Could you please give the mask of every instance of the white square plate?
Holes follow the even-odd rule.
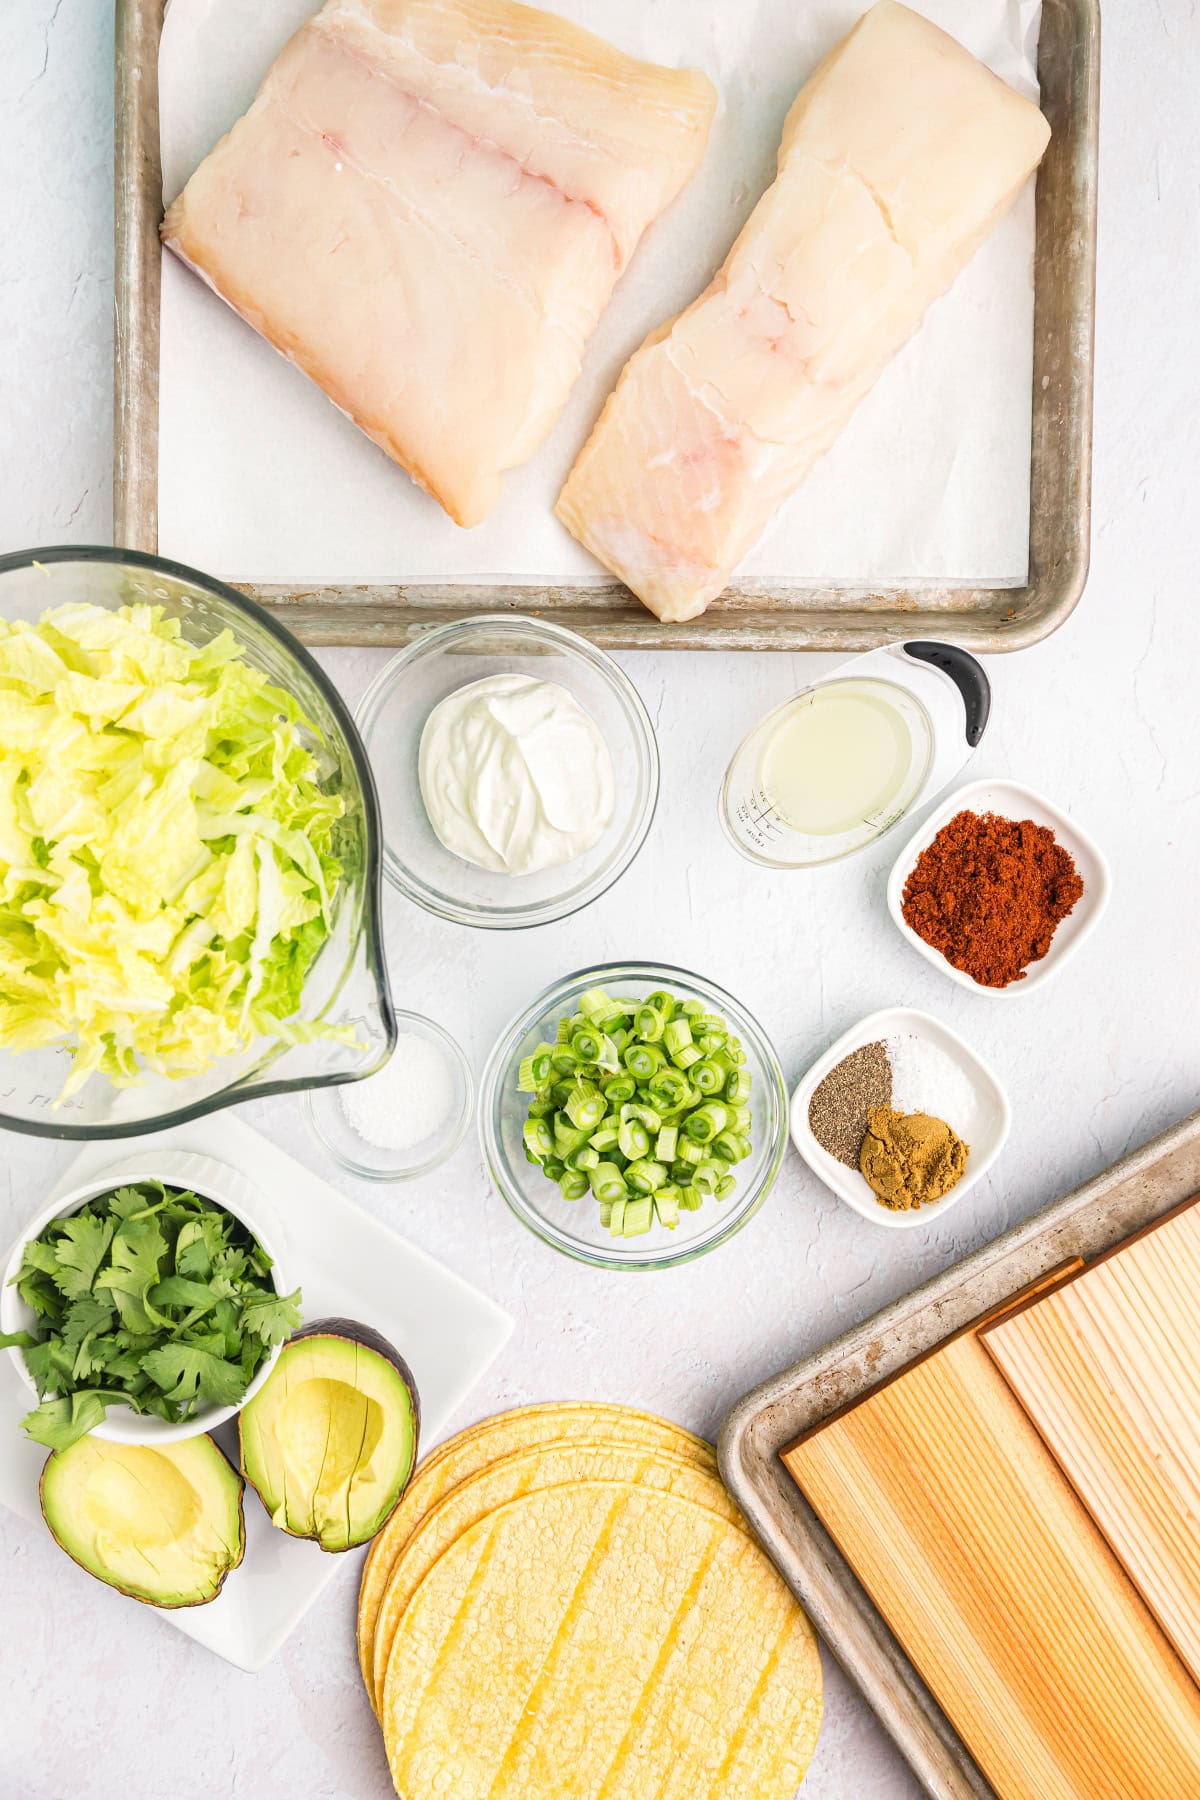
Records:
[[[959,985],[979,994],[1001,999],[1014,998],[1033,991],[1055,976],[1097,925],[1107,905],[1111,886],[1110,869],[1098,846],[1067,814],[1030,788],[1011,780],[985,779],[955,790],[930,816],[900,852],[888,879],[887,902],[892,919],[903,936],[925,959]],[[1085,888],[1070,914],[1058,924],[1045,957],[1028,965],[1022,977],[1001,988],[985,986],[949,962],[940,951],[925,942],[903,919],[903,890],[917,859],[943,827],[964,809],[980,814],[993,813],[1011,820],[1029,820],[1052,831],[1059,844],[1071,855]]]
[[[814,1173],[849,1206],[873,1224],[892,1230],[906,1230],[936,1223],[987,1173],[1000,1153],[1011,1126],[1011,1110],[1007,1095],[999,1080],[963,1039],[932,1015],[912,1009],[888,1009],[868,1015],[842,1035],[810,1068],[793,1094],[790,1110],[791,1140]],[[969,1128],[970,1153],[966,1171],[955,1187],[940,1200],[915,1210],[890,1210],[879,1201],[860,1172],[835,1159],[817,1140],[808,1123],[809,1107],[815,1089],[838,1064],[862,1046],[895,1036],[921,1038],[949,1057],[973,1085],[977,1102],[977,1116]],[[929,1110],[936,1112],[936,1102],[930,1097]]]
[[[409,1364],[420,1395],[422,1444],[431,1443],[504,1345],[512,1330],[512,1319],[491,1301],[420,1250],[411,1247],[317,1176],[245,1125],[227,1114],[124,1142],[89,1144],[62,1176],[48,1200],[81,1184],[105,1168],[164,1147],[207,1154],[234,1165],[275,1201],[281,1251],[290,1279],[302,1287],[305,1321],[337,1315],[370,1325],[396,1346]],[[244,1671],[255,1672],[269,1661],[343,1563],[341,1558],[274,1528],[252,1489],[245,1494],[246,1552],[217,1599],[202,1607],[162,1610],[159,1616]],[[18,1428],[31,1400],[5,1355],[0,1358],[0,1503],[41,1525],[38,1484],[46,1453]],[[235,1423],[213,1434],[236,1462]],[[77,1576],[83,1598],[91,1579],[63,1558],[63,1571]]]

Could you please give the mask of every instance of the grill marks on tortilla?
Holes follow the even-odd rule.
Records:
[[[528,1800],[552,1793],[601,1800],[704,1800],[788,1800],[812,1753],[820,1718],[820,1672],[812,1630],[774,1572],[741,1529],[691,1501],[629,1483],[589,1482],[543,1489],[512,1501],[459,1536],[432,1567],[403,1615],[388,1664],[382,1716],[396,1788],[403,1800],[416,1800],[447,1779],[446,1742],[455,1744],[455,1800]]]

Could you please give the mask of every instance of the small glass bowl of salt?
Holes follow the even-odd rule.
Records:
[[[310,1091],[307,1097],[308,1122],[317,1141],[345,1170],[362,1179],[382,1182],[407,1180],[432,1172],[463,1143],[474,1109],[474,1084],[471,1070],[460,1047],[439,1024],[418,1014],[398,1012],[396,1046],[390,1059],[379,1072],[358,1082]]]

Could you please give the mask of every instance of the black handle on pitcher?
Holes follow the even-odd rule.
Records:
[[[966,742],[974,749],[979,743],[987,726],[990,712],[991,692],[988,677],[978,660],[960,646],[936,641],[913,641],[903,645],[905,653],[916,660],[928,663],[946,673],[958,689],[964,705]]]

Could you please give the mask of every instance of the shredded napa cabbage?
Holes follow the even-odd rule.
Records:
[[[99,1070],[124,1086],[148,1069],[176,1078],[195,1073],[267,1036],[288,1042],[345,1032],[297,1019],[305,978],[331,927],[330,907],[342,869],[330,848],[343,800],[322,791],[305,732],[316,732],[292,698],[247,663],[231,631],[193,647],[161,608],[139,603],[112,611],[81,602],[53,608],[36,624],[0,620],[0,1045],[12,1050],[64,1045],[74,1058],[63,1099]]]

